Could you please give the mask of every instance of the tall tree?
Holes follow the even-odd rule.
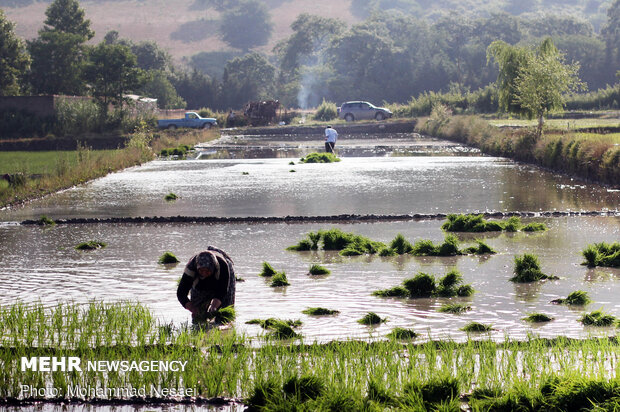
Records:
[[[4,13],[0,8],[0,96],[17,95],[21,92],[23,84],[23,78],[30,65],[30,58],[26,52],[23,42],[14,34],[14,24],[6,18]]]
[[[255,47],[266,44],[271,36],[273,29],[273,25],[268,11],[264,3],[256,0],[242,0],[234,7],[226,11],[222,15],[219,30],[222,39],[231,46],[246,51]]]
[[[85,18],[84,10],[80,8],[77,0],[54,0],[47,9],[45,25],[39,32],[39,37],[28,43],[28,48],[32,57],[30,80],[35,93],[60,94],[82,94],[85,90],[85,83],[82,78],[82,72],[85,61],[85,42],[93,37],[94,33],[90,28],[90,21]]]
[[[608,10],[607,15],[608,19],[606,24],[601,30],[601,36],[606,44],[607,64],[614,68],[620,67],[620,0],[615,0]]]
[[[224,74],[222,87],[226,92],[226,96],[222,96],[229,107],[239,107],[248,101],[272,98],[275,78],[275,67],[269,63],[263,55],[256,53],[250,53],[241,57],[237,57],[229,61],[226,65]]]
[[[121,44],[107,44],[103,41],[91,50],[88,64],[85,71],[85,76],[91,86],[93,95],[98,98],[102,105],[103,112],[106,112],[110,103],[122,110],[124,98],[123,95],[136,90],[142,85],[143,79],[143,71],[137,67],[136,55],[133,54],[128,46]]]
[[[492,43],[489,47],[489,58],[493,57],[499,65],[498,85],[500,92],[500,109],[538,119],[537,136],[541,136],[544,123],[544,117],[551,112],[563,109],[565,102],[565,93],[580,90],[583,86],[578,77],[579,63],[568,64],[564,63],[564,57],[557,49],[550,38],[546,38],[536,50],[522,47],[512,46],[500,41]]]

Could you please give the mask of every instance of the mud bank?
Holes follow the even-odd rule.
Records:
[[[384,215],[370,214],[365,215],[353,214],[330,215],[324,216],[299,216],[265,217],[256,216],[240,217],[215,217],[181,216],[126,217],[104,218],[78,218],[53,220],[57,224],[69,225],[73,224],[128,223],[204,223],[208,224],[235,223],[291,223],[306,222],[310,223],[333,222],[365,222],[412,221],[438,219],[445,219],[448,215],[443,213],[431,214],[419,214]],[[524,211],[518,212],[486,212],[480,213],[486,218],[502,218],[515,216],[522,217],[555,217],[578,216],[600,216],[613,217],[620,216],[620,211],[555,211],[533,212]],[[41,225],[41,220],[23,220],[21,225]]]
[[[409,133],[413,132],[416,125],[416,120],[410,120],[403,122],[380,122],[353,124],[338,124],[335,127],[340,135],[374,134],[389,133]],[[222,135],[315,135],[323,133],[325,126],[322,125],[318,126],[279,126],[269,127],[239,128],[221,129]]]

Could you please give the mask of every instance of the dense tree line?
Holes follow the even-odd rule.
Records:
[[[368,10],[368,17],[360,23],[349,27],[338,19],[302,14],[291,24],[292,34],[277,44],[269,56],[251,50],[266,39],[258,35],[236,40],[238,52],[201,53],[189,60],[193,68],[188,71],[175,67],[169,54],[150,41],[136,42],[120,38],[117,32],[108,32],[101,43],[93,46],[86,43],[94,34],[77,0],[54,0],[47,9],[45,23],[35,39],[24,43],[14,35],[12,23],[0,12],[0,47],[1,59],[0,94],[92,94],[105,105],[122,105],[122,95],[129,92],[157,98],[161,108],[204,107],[223,110],[240,107],[249,100],[276,98],[289,107],[314,107],[324,100],[339,102],[354,99],[403,103],[430,92],[450,93],[464,96],[481,89],[480,95],[488,96],[491,85],[498,79],[498,60],[487,58],[489,46],[498,41],[515,50],[526,50],[550,37],[567,64],[579,63],[578,76],[592,91],[617,82],[615,75],[620,67],[620,0],[614,0],[607,11],[607,17],[598,35],[589,22],[570,16],[515,16],[502,11],[495,12],[486,17],[467,17],[455,13],[438,15],[434,20],[420,19],[412,16],[409,7],[432,7],[424,1],[358,1],[353,3]],[[267,37],[270,25],[263,4],[256,0],[202,0],[204,7],[225,6],[230,18],[239,18],[239,10],[249,10],[265,24]],[[229,25],[232,36],[249,29],[250,22],[243,20]],[[527,8],[528,1],[507,3]],[[380,6],[385,11],[374,13]]]

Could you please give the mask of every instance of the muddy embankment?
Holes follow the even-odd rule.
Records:
[[[340,136],[353,135],[395,133],[413,133],[416,125],[416,120],[409,120],[407,121],[373,122],[371,123],[354,123],[338,124],[334,126]],[[292,126],[281,126],[245,128],[239,128],[221,129],[222,135],[231,135],[238,134],[250,136],[255,136],[268,135],[272,136],[295,135],[322,135],[325,129],[325,125],[311,126]]]
[[[416,214],[391,215],[387,214],[382,215],[372,214],[363,215],[357,214],[350,214],[315,216],[282,216],[262,217],[258,216],[238,217],[182,216],[125,217],[105,218],[80,218],[60,219],[53,221],[57,224],[89,224],[112,223],[201,223],[205,224],[258,223],[341,223],[403,221],[438,220],[445,219],[448,215],[443,213],[429,214]],[[488,212],[480,213],[486,218],[503,218],[515,216],[522,217],[555,217],[578,216],[620,216],[620,211],[572,211],[518,212]],[[20,223],[23,225],[41,225],[45,223],[40,220],[25,220]]]

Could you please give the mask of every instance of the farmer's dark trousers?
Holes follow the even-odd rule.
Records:
[[[325,151],[328,153],[334,153],[334,150],[335,142],[325,142]]]

